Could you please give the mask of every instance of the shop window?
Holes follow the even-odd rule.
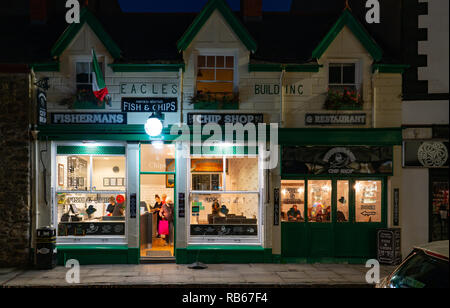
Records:
[[[56,177],[56,198],[58,233],[58,237],[67,237],[74,236],[78,237],[113,236],[125,236],[126,197],[126,157],[121,155],[72,155],[56,155],[57,172]]]
[[[150,144],[141,144],[141,156],[140,160],[141,168],[141,172],[175,172],[175,146],[172,144],[160,144],[156,145]]]
[[[331,180],[312,180],[308,182],[308,221],[313,222],[331,222],[331,200],[332,184]]]
[[[283,180],[281,183],[281,217],[282,221],[287,222],[304,222],[305,188],[305,181],[287,180]]]
[[[438,179],[432,179],[431,184],[431,218],[430,216],[431,241],[448,240],[449,229],[448,225],[449,217],[449,184],[448,180]]]
[[[221,100],[228,97],[232,98],[234,89],[235,60],[234,56],[227,56],[199,55],[197,59],[197,82],[196,86],[197,92],[197,96],[207,95],[213,97],[209,99],[217,100]]]
[[[382,194],[382,185],[381,181],[355,181],[355,222],[381,222],[382,218],[381,214]]]
[[[192,157],[191,166],[190,234],[192,238],[237,236],[254,237],[258,236],[260,208],[258,157],[243,157],[227,158],[221,157],[199,158]]]
[[[337,181],[337,206],[336,221],[339,222],[345,222],[349,221],[349,181],[348,181],[341,180]]]

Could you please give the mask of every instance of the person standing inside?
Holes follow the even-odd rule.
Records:
[[[156,225],[157,234],[157,238],[160,238],[159,229],[159,224],[161,219],[160,212],[162,206],[162,202],[160,196],[156,194],[155,197],[155,203],[152,209],[154,213],[156,213],[157,220]]]
[[[166,224],[167,224],[167,234],[165,234],[165,246],[169,245],[170,243],[170,232],[171,228],[170,226],[173,221],[173,203],[172,201],[168,201],[164,203],[163,203],[160,211],[161,223]]]

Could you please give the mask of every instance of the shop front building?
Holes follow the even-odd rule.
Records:
[[[39,123],[34,148],[33,171],[39,188],[34,193],[36,227],[53,225],[57,230],[58,262],[63,265],[68,259],[77,259],[83,264],[136,263],[150,261],[175,261],[183,265],[199,261],[211,263],[330,262],[361,262],[376,257],[376,230],[393,226],[394,192],[401,187],[401,94],[403,65],[384,64],[385,53],[347,7],[335,17],[298,18],[267,14],[257,24],[233,13],[223,0],[211,0],[199,14],[182,16],[168,14],[163,20],[151,14],[133,17],[147,23],[179,24],[179,32],[163,27],[147,52],[142,53],[135,33],[126,38],[117,32],[117,24],[132,27],[131,17],[124,13],[110,21],[97,19],[93,12],[83,8],[80,25],[70,25],[50,49],[54,61],[34,65],[37,80],[48,80],[46,117]],[[294,24],[301,28],[315,28],[308,40],[302,40],[302,52],[294,52],[301,47],[281,33],[279,38],[264,36],[265,27]],[[99,74],[98,66],[109,94],[103,100],[93,99],[92,86]],[[230,125],[246,127],[241,139]],[[280,38],[284,48],[271,48]],[[214,136],[216,143],[206,144]]]

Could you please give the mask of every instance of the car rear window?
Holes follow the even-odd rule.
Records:
[[[389,283],[391,287],[396,288],[449,288],[449,262],[428,255],[421,251],[415,251],[399,269],[392,275]]]

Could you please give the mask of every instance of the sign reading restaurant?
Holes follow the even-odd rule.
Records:
[[[305,124],[308,125],[366,125],[366,114],[306,114],[305,119]]]
[[[127,114],[121,113],[52,113],[51,116],[51,123],[54,124],[127,124]]]

